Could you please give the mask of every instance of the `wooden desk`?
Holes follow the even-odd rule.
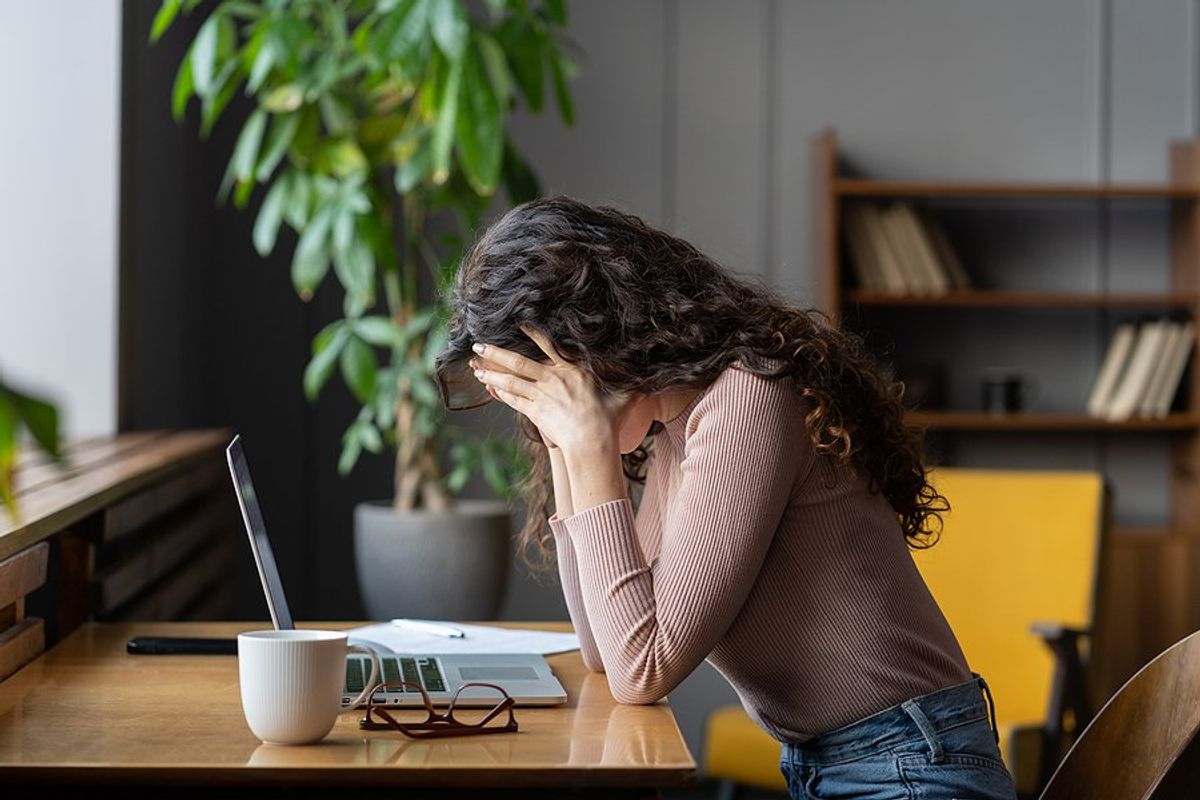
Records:
[[[65,466],[53,464],[39,450],[24,450],[18,457],[13,481],[20,517],[0,509],[0,681],[85,621],[211,619],[229,617],[233,584],[226,579],[241,529],[223,457],[228,431],[137,432],[64,443]]]
[[[577,651],[548,657],[570,698],[565,708],[519,708],[517,733],[434,741],[409,740],[394,732],[363,732],[356,726],[362,711],[343,713],[331,735],[317,746],[290,747],[261,744],[248,729],[241,710],[236,658],[231,656],[129,656],[124,643],[134,635],[234,636],[239,631],[269,628],[269,623],[214,623],[88,623],[0,685],[0,781],[5,799],[13,795],[7,787],[22,785],[44,797],[60,797],[63,785],[79,787],[80,796],[94,797],[93,786],[123,787],[120,796],[155,793],[170,785],[172,799],[189,793],[187,787],[253,788],[254,797],[291,786],[318,796],[337,786],[350,796],[350,787],[409,787],[429,789],[402,797],[495,795],[519,797],[561,796],[567,786],[586,796],[652,797],[659,788],[691,780],[696,766],[666,702],[650,706],[617,705],[603,675],[587,672]],[[323,623],[301,626],[343,629],[358,623]],[[562,623],[528,624],[528,628],[567,629]],[[59,784],[49,796],[45,784]]]

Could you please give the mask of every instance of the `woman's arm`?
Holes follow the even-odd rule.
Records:
[[[626,703],[649,703],[664,697],[709,654],[739,612],[756,578],[789,499],[796,472],[812,462],[796,455],[806,436],[795,390],[788,381],[773,381],[731,369],[714,384],[692,413],[695,428],[686,441],[680,485],[664,518],[660,555],[653,568],[646,564],[635,534],[633,511],[626,496],[611,497],[612,468],[606,456],[565,453],[576,513],[562,521],[574,548],[585,609],[615,697]]]
[[[561,519],[572,514],[571,491],[568,473],[562,452],[558,447],[548,447],[556,504],[556,511],[549,521],[555,539],[558,570],[565,600],[572,623],[579,639],[582,658],[588,669],[594,672],[604,672],[604,665],[589,625],[579,584],[575,553]]]

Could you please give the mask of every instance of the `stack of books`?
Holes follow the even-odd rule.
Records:
[[[917,210],[910,203],[898,201],[885,206],[866,203],[851,203],[845,207],[844,231],[858,285],[865,290],[891,294],[936,295],[970,288],[970,279],[938,220],[925,210]]]
[[[1122,324],[1116,329],[1088,400],[1087,409],[1089,415],[1115,421],[1127,420],[1133,417],[1160,418],[1168,414],[1187,367],[1195,339],[1195,328],[1192,320],[1180,321],[1163,318]]]

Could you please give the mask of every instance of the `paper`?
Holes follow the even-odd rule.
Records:
[[[407,629],[386,623],[374,624],[348,630],[351,641],[371,642],[396,653],[420,654],[496,654],[530,653],[543,655],[579,649],[579,643],[575,634],[450,623],[428,620],[436,624],[449,624],[465,633],[464,638],[453,638]]]

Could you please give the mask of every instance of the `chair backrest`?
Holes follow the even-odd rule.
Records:
[[[1178,794],[1179,786],[1167,791],[1164,779],[1200,731],[1200,631],[1190,635],[1163,652],[1132,677],[1105,705],[1079,738],[1057,770],[1041,796],[1041,800],[1082,800],[1120,798],[1135,800],[1157,797],[1195,796],[1196,787],[1193,783],[1186,794]]]
[[[972,669],[982,674],[994,691],[998,719],[1003,722],[1039,723],[1045,718],[1054,664],[1050,650],[1029,630],[1032,622],[1047,622],[1089,628],[1093,619],[1100,544],[1106,516],[1104,484],[1101,475],[1088,472],[1012,471],[939,468],[932,475],[933,483],[950,502],[940,541],[931,548],[914,552],[915,561],[957,636]]]

